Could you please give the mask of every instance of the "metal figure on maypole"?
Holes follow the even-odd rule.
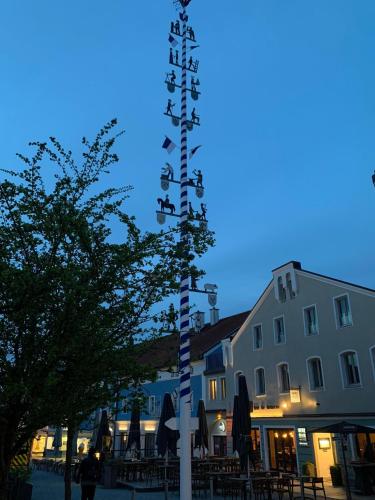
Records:
[[[176,213],[175,203],[171,202],[168,195],[156,199],[161,209],[156,211],[158,223],[164,224],[167,216],[178,217],[180,221],[180,241],[185,257],[181,259],[180,282],[180,309],[179,313],[180,327],[179,369],[180,381],[179,389],[180,407],[179,429],[180,433],[180,499],[191,500],[192,487],[191,472],[191,400],[190,367],[190,323],[189,292],[207,293],[211,305],[216,304],[216,289],[211,289],[217,285],[209,285],[207,289],[199,290],[195,277],[189,275],[188,259],[190,250],[189,225],[195,221],[204,229],[207,227],[207,205],[201,202],[197,211],[189,200],[189,188],[193,188],[197,197],[201,199],[204,195],[203,173],[199,168],[192,171],[193,177],[188,176],[188,160],[192,159],[201,146],[196,146],[188,151],[187,133],[202,124],[195,104],[188,115],[187,106],[188,97],[197,102],[200,96],[200,81],[197,74],[200,62],[191,55],[191,51],[199,47],[193,27],[188,25],[187,7],[192,0],[173,0],[179,11],[179,19],[171,22],[169,36],[169,64],[173,67],[166,75],[165,82],[170,93],[175,94],[180,90],[180,113],[177,104],[173,99],[168,99],[164,113],[171,121],[173,126],[180,127],[180,174],[178,178],[172,164],[166,161],[161,174],[161,188],[167,192],[172,184],[180,184],[180,214]],[[170,154],[178,147],[167,135],[161,146]],[[181,74],[181,81],[177,78]]]

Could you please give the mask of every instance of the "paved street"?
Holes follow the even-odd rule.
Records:
[[[32,500],[64,500],[64,485],[62,476],[50,472],[38,471],[34,471],[32,476],[33,492]],[[96,492],[95,500],[132,500],[132,493],[125,489],[105,489],[98,485]],[[164,500],[164,493],[137,493],[135,499],[136,500]],[[80,500],[80,486],[74,483],[72,485],[72,500]],[[169,500],[178,500],[179,496],[177,492],[169,492]],[[223,497],[216,497],[215,495],[214,500],[223,500]]]
[[[33,492],[32,500],[64,500],[64,485],[62,476],[50,472],[34,471],[32,476]],[[108,489],[98,486],[96,492],[95,500],[132,500],[132,493],[125,489]],[[334,488],[326,486],[327,500],[345,500],[346,496],[344,488]],[[164,493],[137,493],[134,500],[164,500]],[[71,500],[80,500],[80,486],[74,483],[72,485],[73,494]],[[371,500],[375,497],[369,497],[352,494],[353,500]],[[169,500],[177,500],[180,495],[176,492],[169,492]],[[215,500],[223,500],[223,497],[215,497]],[[323,500],[323,497],[318,496],[318,500]]]
[[[32,500],[64,500],[64,485],[62,476],[50,472],[34,471],[32,476],[33,492]],[[99,486],[96,493],[95,500],[131,500],[131,492],[124,489],[117,489],[113,490],[105,489]],[[148,494],[142,493],[137,493],[136,500],[162,500],[165,496],[161,493],[152,493]],[[73,491],[72,500],[80,500],[80,486],[74,483],[72,485]],[[177,494],[171,494],[169,498],[174,499],[178,498]]]

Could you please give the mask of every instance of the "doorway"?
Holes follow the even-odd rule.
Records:
[[[227,455],[227,437],[225,436],[213,436],[213,451],[215,456],[218,456],[223,457]]]
[[[330,470],[330,466],[333,466],[335,464],[332,435],[329,433],[313,433],[313,439],[315,459],[317,474],[318,477],[322,477],[330,482],[331,480]]]
[[[276,429],[267,429],[269,460],[270,468],[278,471],[292,473],[297,473],[297,469],[296,450],[294,429],[290,428],[278,428]]]

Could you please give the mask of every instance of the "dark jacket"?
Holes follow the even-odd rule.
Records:
[[[79,475],[82,484],[86,484],[95,485],[99,478],[99,462],[97,458],[92,456],[89,456],[83,460],[80,465],[79,470]]]

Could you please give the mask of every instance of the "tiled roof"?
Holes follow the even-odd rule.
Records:
[[[247,311],[232,316],[226,317],[220,320],[214,325],[206,324],[202,330],[198,333],[192,332],[191,337],[191,360],[195,361],[202,358],[204,353],[211,349],[223,339],[228,338],[235,334],[244,322],[251,311]],[[168,368],[176,365],[177,361],[179,346],[179,334],[170,334],[150,342],[150,346],[145,350],[140,359],[140,363],[150,365],[157,369]]]

